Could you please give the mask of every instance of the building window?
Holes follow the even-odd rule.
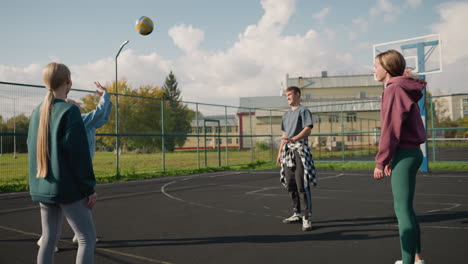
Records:
[[[347,122],[356,122],[357,120],[357,118],[356,113],[347,113],[347,117],[346,118]]]
[[[216,139],[216,144],[221,145],[222,143],[222,139]]]
[[[228,126],[227,128],[227,132],[232,132],[232,127]]]
[[[240,139],[236,138],[236,144],[239,144],[239,140]]]
[[[208,133],[211,133],[212,131],[212,127],[206,127],[206,131],[204,132]]]
[[[218,133],[222,132],[222,128],[220,127],[216,127],[216,132],[220,132]]]
[[[354,141],[352,142],[358,141],[358,136],[356,135],[348,135],[347,137],[347,141],[349,142]]]
[[[318,115],[313,115],[313,123],[321,123],[322,121],[321,117]]]
[[[464,105],[465,103],[468,104],[468,98],[463,98],[462,101]]]
[[[329,118],[329,122],[332,123],[337,123],[339,122],[339,118],[338,115],[330,115]]]
[[[359,96],[359,98],[366,98],[367,96],[365,91],[360,91]]]
[[[232,144],[232,138],[228,138],[227,141],[228,144]]]

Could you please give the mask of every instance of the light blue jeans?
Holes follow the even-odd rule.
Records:
[[[78,239],[78,249],[76,259],[77,264],[84,264],[93,263],[94,259],[94,253],[96,242],[96,235],[94,223],[91,211],[87,206],[87,198],[85,198],[76,202],[66,204],[46,203],[40,203],[42,230],[42,244],[38,251],[37,262],[39,264],[45,264],[54,263],[54,249],[61,235],[63,221],[64,215],[76,235]]]

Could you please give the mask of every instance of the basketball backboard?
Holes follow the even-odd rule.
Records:
[[[440,35],[438,34],[424,36],[408,39],[400,40],[378,44],[373,45],[373,58],[380,53],[393,49],[399,52],[405,57],[407,65],[407,69],[413,69],[412,74],[417,75],[424,75],[442,72],[442,53]]]

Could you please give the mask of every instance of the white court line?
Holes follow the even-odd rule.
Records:
[[[168,197],[175,200],[193,205],[207,208],[220,210],[232,213],[238,213],[250,215],[254,216],[258,216],[258,214],[240,210],[229,209],[225,208],[217,207],[209,205],[198,203],[187,201],[181,198],[173,196],[166,191],[166,188],[170,185],[175,183],[178,181],[174,181],[166,184],[161,187],[161,192]],[[282,219],[284,217],[278,216],[274,216],[268,215],[268,216],[273,217],[280,218]]]
[[[98,202],[101,201],[109,200],[113,199],[126,198],[130,197],[141,196],[154,193],[158,193],[162,192],[159,189],[155,191],[139,192],[127,194],[116,195],[110,196],[98,197]],[[19,208],[2,210],[1,209],[0,214],[2,214],[16,212],[25,211],[39,208],[38,204],[37,206],[32,206]]]
[[[165,261],[149,258],[141,256],[128,253],[126,253],[115,250],[105,248],[101,248],[98,244],[95,249],[97,251],[102,251],[113,254],[118,255],[129,257],[134,259],[141,260],[154,263],[167,264],[173,264],[173,263]],[[40,234],[29,232],[24,231],[19,229],[3,226],[0,225],[0,229],[6,230],[12,232],[14,232],[29,236],[37,237],[41,237],[41,234]],[[70,244],[74,244],[68,240],[63,239],[59,239],[60,242]]]
[[[436,176],[430,175],[419,175],[416,177],[433,178],[437,178],[441,179],[450,178],[468,178],[468,175],[440,175]]]
[[[221,173],[217,175],[212,175],[206,176],[209,178],[213,178],[225,176],[236,175],[245,174],[245,172],[227,172],[225,173]]]
[[[3,214],[15,212],[25,211],[39,208],[38,204],[37,206],[24,207],[20,208],[10,209],[0,211],[0,214]]]
[[[276,194],[261,194],[258,192],[267,191],[265,190],[277,189],[281,187],[265,187],[267,188],[262,188],[257,190],[251,191],[244,193],[247,195],[251,195],[253,194],[263,196],[279,196]]]
[[[335,178],[341,177],[346,175],[342,173],[339,174],[333,176],[323,177],[318,177],[318,181],[326,179]]]
[[[463,205],[464,204],[454,203],[440,203],[422,202],[418,202],[414,204],[438,205],[450,205],[447,207],[445,207],[424,212],[425,213],[430,213],[444,211],[449,211],[453,209],[457,208]],[[261,192],[273,189],[280,188],[278,187],[266,187],[268,188],[263,188],[244,193],[250,195],[271,196],[286,196],[288,195],[275,194],[263,193],[259,193]],[[393,203],[393,200],[378,200],[372,199],[374,200],[360,199],[346,199],[349,201],[370,202],[384,202]],[[317,196],[319,197],[312,197],[315,199],[322,199],[341,200],[341,198],[333,197]]]
[[[455,227],[445,226],[441,226],[425,225],[421,223],[419,223],[420,228],[423,229],[437,229],[454,230],[468,230],[468,227]],[[398,225],[391,225],[379,224],[374,225],[376,226],[391,227],[398,228]]]
[[[98,202],[107,200],[140,196],[149,194],[162,192],[159,190],[155,191],[139,192],[117,195],[100,197],[98,197]],[[224,176],[232,174],[227,172],[223,172],[219,173],[216,173],[216,175],[197,174],[192,175],[180,176],[173,176],[178,178],[178,180],[184,181],[189,180],[197,176],[201,177],[205,176],[206,177],[214,177]],[[163,177],[161,178],[157,178],[153,179],[143,180],[128,182],[117,182],[113,183],[101,184],[99,185],[123,184],[131,183],[137,185],[142,184],[146,184],[149,182],[160,181],[165,180],[169,180],[168,177]],[[11,209],[1,210],[0,214],[4,214],[9,213],[25,211],[39,208],[38,204],[37,206],[31,206]],[[0,194],[0,196],[23,196],[28,197],[30,193],[24,192],[17,193],[10,193]],[[244,172],[237,172],[234,174],[241,174]]]
[[[449,211],[455,208],[457,208],[461,206],[463,204],[452,204],[454,205],[446,208],[445,208],[433,210],[427,211],[424,213],[430,213],[444,211]]]
[[[175,183],[176,181],[168,183],[161,187],[161,192],[170,198],[186,203],[207,208],[216,209],[225,211],[233,213],[239,213],[246,214],[254,216],[258,216],[259,214],[252,213],[244,211],[238,210],[234,210],[206,205],[187,201],[183,199],[173,196],[166,192],[166,187],[170,185]],[[461,227],[439,226],[421,225],[419,226],[424,229],[435,229],[458,230],[468,230],[468,227]],[[391,227],[398,228],[398,225],[383,225],[377,224],[373,226]],[[270,188],[264,188],[257,190],[252,191],[251,193],[257,195],[259,191],[267,189],[273,189],[273,187]],[[261,216],[272,217],[282,219],[282,216],[276,216],[268,214],[264,214]],[[426,204],[447,204],[445,203],[423,203]],[[393,202],[393,200],[379,200],[384,201]],[[366,199],[361,201],[367,201]],[[281,212],[286,212],[285,210]],[[262,195],[264,194],[259,194]],[[335,198],[330,198],[333,199]],[[447,209],[449,208],[444,208]]]
[[[4,198],[2,197],[6,196],[21,196],[28,197],[29,195],[30,194],[26,191],[22,191],[22,192],[4,193],[0,193],[0,197]]]

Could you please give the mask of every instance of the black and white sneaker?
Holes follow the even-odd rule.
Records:
[[[304,231],[308,231],[312,230],[312,228],[311,221],[308,219],[304,219],[306,218],[302,219],[302,230]]]
[[[290,223],[296,223],[301,221],[302,219],[302,214],[298,213],[294,213],[292,216],[283,220],[283,223],[289,224]]]

